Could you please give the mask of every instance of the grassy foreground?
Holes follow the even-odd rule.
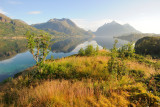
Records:
[[[125,74],[119,79],[118,79],[112,74],[108,71],[108,62],[110,59],[110,53],[105,50],[100,50],[96,56],[72,56],[65,58],[54,60],[49,60],[45,62],[45,66],[42,73],[36,73],[36,67],[33,67],[25,71],[21,74],[17,75],[17,77],[4,83],[0,87],[0,105],[3,107],[7,106],[11,106],[33,107],[68,107],[72,106],[77,107],[136,107],[145,107],[147,106],[156,107],[160,106],[160,81],[160,69],[156,65],[158,61],[147,58],[142,58],[143,60],[138,59],[140,58],[125,58],[124,62],[126,66]]]

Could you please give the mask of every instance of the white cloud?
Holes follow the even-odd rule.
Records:
[[[22,2],[16,1],[9,1],[7,2],[14,5],[18,5],[23,3]]]
[[[42,12],[38,11],[30,11],[32,12],[28,12],[28,14],[40,14]]]
[[[5,14],[7,14],[7,12],[6,12],[1,9],[0,8],[0,13]]]

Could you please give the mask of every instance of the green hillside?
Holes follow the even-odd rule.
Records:
[[[138,40],[135,45],[135,49],[136,53],[144,55],[150,55],[154,57],[160,57],[160,36],[156,37],[145,37]]]
[[[40,33],[41,31],[31,26],[30,26],[24,22],[20,20],[14,19],[12,19],[0,13],[0,37],[15,37],[15,36],[17,37],[24,36],[24,35],[28,30],[33,32],[36,33]]]

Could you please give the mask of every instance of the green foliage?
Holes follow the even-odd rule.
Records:
[[[135,52],[134,48],[133,43],[129,43],[124,45],[118,50],[119,52],[119,56],[122,58],[126,58],[124,57],[130,58],[134,57],[135,53]]]
[[[95,52],[96,51],[97,54],[99,50],[99,46],[97,44],[96,48]]]
[[[49,52],[48,47],[49,49],[50,39],[51,39],[49,35],[47,34],[35,35],[33,32],[32,35],[29,31],[27,32],[26,33],[27,38],[28,42],[28,48],[31,53],[37,64],[38,66],[39,64],[40,69],[43,65],[44,61],[45,61],[47,56]]]
[[[108,62],[108,71],[112,74],[113,74],[114,77],[115,75],[117,79],[121,78],[124,73],[125,73],[126,67],[124,62],[123,59],[118,59],[118,51],[116,47],[116,46],[118,42],[116,39],[112,49],[111,50],[111,58]]]
[[[98,44],[96,48],[93,47],[93,45],[88,45],[85,50],[82,48],[79,50],[78,54],[82,56],[86,56],[84,55],[89,56],[94,56],[98,54],[99,49]]]
[[[103,48],[105,51],[107,49],[104,45]]]
[[[140,63],[145,63],[147,65],[154,65],[154,63],[149,60],[149,59],[144,56],[137,54],[134,55],[134,56],[136,60]]]
[[[111,50],[111,58],[108,62],[108,71],[113,74],[117,73],[118,71],[118,67],[119,63],[117,57],[118,53],[117,55],[117,50],[116,46],[118,42],[116,39],[112,49]]]
[[[93,46],[94,45],[88,45],[85,50],[85,55],[89,56],[94,55],[95,55],[95,50]]]
[[[78,53],[79,55],[84,56],[85,54],[85,50],[82,48],[81,48]]]
[[[22,21],[17,20],[13,20],[9,19],[12,21],[8,22],[0,22],[0,37],[11,37],[24,36],[25,33],[29,30],[35,33],[40,33],[40,30],[37,29],[21,22]]]
[[[50,59],[53,61],[54,60],[54,56],[52,54]]]
[[[138,40],[135,45],[135,50],[137,54],[146,55],[150,55],[155,58],[158,57],[160,57],[160,37],[145,37],[143,38]]]
[[[28,106],[38,104],[38,106],[42,106],[51,105],[50,101],[55,105],[61,101],[61,105],[64,106],[63,104],[66,103],[70,106],[75,105],[75,101],[89,102],[89,106],[93,106],[94,103],[96,107],[97,106],[107,107],[112,105],[117,106],[135,106],[144,107],[149,106],[158,107],[159,99],[160,86],[159,84],[160,78],[159,74],[154,75],[146,78],[146,74],[150,71],[142,67],[146,67],[146,65],[141,66],[142,64],[137,61],[137,67],[131,67],[133,66],[124,63],[132,63],[131,58],[130,60],[118,57],[119,55],[116,45],[116,41],[112,50],[111,57],[114,61],[112,64],[107,66],[113,66],[115,70],[112,75],[112,71],[107,71],[109,70],[106,66],[106,62],[109,60],[111,63],[110,57],[106,56],[96,56],[85,57],[73,56],[56,60],[47,60],[43,65],[42,72],[39,72],[34,75],[34,69],[26,71],[27,76],[21,77],[22,75],[18,78],[14,79],[8,83],[8,89],[0,92],[4,93],[0,97],[0,103],[4,104],[4,106]],[[32,82],[27,80],[33,77]],[[75,98],[72,100],[65,100],[69,98]],[[76,106],[82,106],[79,102]],[[128,70],[128,75],[126,72],[126,66]],[[90,96],[85,97],[89,94]],[[81,97],[76,100],[79,96]]]

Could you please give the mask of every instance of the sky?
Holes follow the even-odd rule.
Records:
[[[14,19],[20,19],[24,21],[29,24],[42,23],[54,18],[68,18],[75,22],[78,26],[87,30],[97,31],[96,30],[96,29],[106,23],[108,23],[114,20],[121,24],[123,24],[127,23],[131,25],[138,30],[144,33],[160,33],[160,0],[0,0],[0,13],[2,13]]]

